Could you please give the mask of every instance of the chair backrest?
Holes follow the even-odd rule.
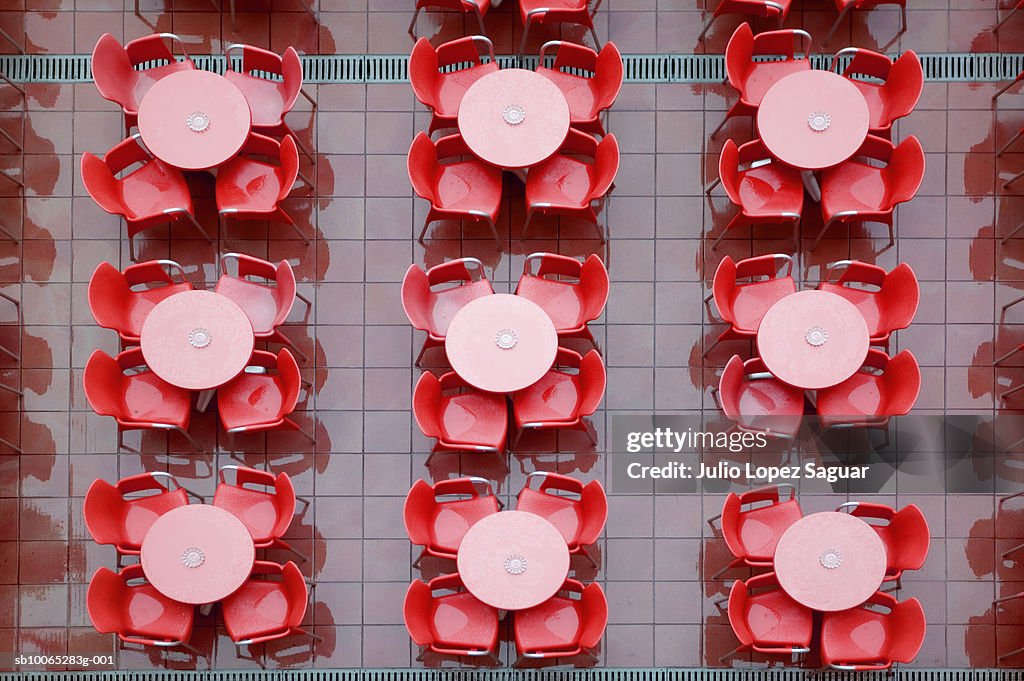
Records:
[[[596,543],[607,521],[608,513],[608,505],[607,496],[603,486],[598,480],[592,480],[583,486],[579,501],[582,512],[582,524],[579,535],[579,544],[586,546]]]
[[[91,578],[87,593],[87,610],[94,627],[101,634],[115,633],[125,632],[124,609],[126,605],[128,588],[123,579],[119,574],[105,567],[99,567]]]
[[[428,135],[421,131],[414,139],[408,153],[407,166],[410,181],[417,195],[434,203],[436,202],[436,185],[439,168],[437,153],[435,146]]]
[[[733,303],[734,293],[737,286],[737,266],[731,256],[726,255],[720,262],[715,273],[712,284],[712,292],[715,304],[723,320],[731,324],[735,322],[736,317],[733,310]]]
[[[94,411],[100,415],[118,418],[125,414],[124,401],[124,388],[125,378],[122,370],[117,361],[102,351],[97,349],[90,356],[85,367],[83,377],[83,386],[87,400]]]
[[[739,536],[739,526],[742,513],[742,500],[740,496],[730,492],[724,501],[720,520],[723,538],[733,556],[740,557],[747,555]]]
[[[608,41],[603,46],[597,57],[593,76],[596,88],[596,98],[594,110],[599,111],[610,108],[618,97],[624,78],[624,67],[621,54],[614,42]]]
[[[285,416],[292,413],[295,409],[302,384],[301,372],[295,358],[287,348],[282,348],[278,353],[276,360],[278,374],[278,383],[282,392],[282,400],[280,416]]]
[[[438,378],[432,373],[428,371],[423,373],[416,385],[413,397],[413,415],[420,429],[426,437],[438,438],[442,435],[439,420],[441,407],[443,398],[441,384]]]
[[[308,604],[308,590],[306,582],[301,572],[294,562],[288,561],[283,567],[281,574],[282,588],[286,596],[288,607],[288,611],[285,624],[290,628],[297,628],[301,626]]]
[[[164,61],[172,64],[177,60],[164,41],[165,34],[157,33],[135,39],[125,44],[124,50],[133,67],[144,63]]]
[[[427,273],[418,265],[412,263],[407,270],[402,282],[401,300],[404,312],[414,328],[421,330],[427,330],[431,328],[429,313],[430,305],[430,286]]]
[[[719,160],[719,177],[723,188],[733,204],[742,205],[739,189],[741,174],[739,168],[739,150],[733,139],[727,139],[723,145]]]
[[[924,77],[922,64],[916,53],[912,50],[907,50],[891,66],[886,81],[882,87],[884,91],[888,118],[892,120],[910,114],[916,106],[923,91]]]
[[[920,287],[916,276],[910,265],[906,263],[900,263],[890,272],[886,275],[879,291],[879,306],[885,328],[894,330],[908,327],[915,317],[920,301]]]
[[[916,136],[911,135],[900,142],[893,150],[887,166],[884,170],[887,191],[889,196],[889,205],[894,206],[899,203],[911,200],[916,194],[923,180],[925,171],[925,156],[921,145]]]
[[[428,646],[434,641],[433,620],[433,614],[434,606],[432,592],[428,584],[416,578],[411,582],[406,594],[403,607],[403,617],[408,632],[413,641],[420,646]]]
[[[293,47],[289,45],[281,56],[281,73],[283,80],[280,86],[283,93],[283,111],[288,112],[293,108],[303,84],[303,71],[301,61],[297,52]]]
[[[925,614],[921,604],[915,597],[894,604],[891,612],[886,619],[886,628],[887,632],[886,643],[888,659],[893,662],[908,663],[914,660],[921,648],[925,637],[927,624]]]
[[[128,211],[121,190],[121,182],[111,171],[103,160],[89,152],[84,152],[81,159],[81,176],[83,184],[91,198],[107,213],[118,215],[126,215]]]
[[[592,649],[597,646],[604,634],[607,625],[609,614],[607,599],[601,586],[596,582],[592,582],[583,589],[580,604],[582,621],[579,637],[579,645],[585,649]]]
[[[898,554],[898,561],[900,569],[921,569],[926,559],[930,545],[930,529],[926,519],[920,508],[914,504],[909,504],[894,513],[889,523],[889,531],[893,539],[892,543]]]
[[[273,498],[277,517],[271,534],[278,537],[283,536],[288,529],[294,517],[296,502],[296,496],[293,484],[287,473],[281,472],[275,477]]]
[[[614,134],[608,134],[598,143],[595,155],[594,169],[588,203],[592,200],[602,197],[607,193],[617,174],[620,161],[620,156],[618,144]]]
[[[747,585],[741,580],[735,580],[731,586],[728,602],[727,613],[729,621],[734,633],[742,645],[747,646],[753,643],[754,637],[747,620],[748,598]]]
[[[745,376],[744,361],[737,355],[733,355],[727,363],[719,380],[719,401],[723,412],[729,419],[738,422],[742,419],[739,404],[739,399],[742,392]]]
[[[138,104],[135,100],[134,89],[138,76],[125,48],[109,33],[105,33],[98,39],[92,54],[92,70],[94,82],[97,89],[104,98],[119,105],[124,109],[133,111]]]
[[[580,387],[578,410],[578,417],[589,416],[595,412],[604,396],[607,378],[604,364],[600,354],[595,348],[582,357],[578,378]]]
[[[279,152],[279,165],[276,172],[280,183],[280,188],[277,199],[278,203],[284,201],[291,192],[298,175],[299,165],[299,157],[297,147],[294,139],[291,135],[287,135],[281,140]]]
[[[579,280],[585,312],[584,319],[589,322],[598,319],[603,312],[609,295],[610,285],[608,272],[601,258],[596,254],[590,254],[581,266]]]
[[[403,509],[404,524],[410,540],[413,544],[424,546],[429,545],[433,518],[437,504],[434,490],[431,485],[422,479],[418,479],[412,486],[407,496]]]
[[[91,312],[97,323],[104,328],[123,329],[127,321],[127,309],[132,293],[129,283],[123,274],[108,262],[103,261],[96,268],[90,278],[88,293],[88,299]]]
[[[416,42],[411,52],[408,65],[409,80],[417,100],[429,108],[436,109],[438,100],[437,94],[441,79],[439,71],[438,56],[428,39],[421,37]]]
[[[913,407],[918,397],[921,386],[921,372],[917,361],[911,350],[904,350],[890,359],[881,378],[883,390],[882,416],[899,416],[907,414]]]
[[[746,80],[752,68],[754,41],[753,33],[749,23],[742,21],[733,33],[726,47],[725,54],[725,62],[727,75],[730,85],[742,94]]]
[[[83,516],[88,530],[94,541],[100,544],[117,545],[121,539],[123,527],[122,523],[125,503],[122,495],[115,486],[102,479],[95,479],[88,489],[83,502]]]

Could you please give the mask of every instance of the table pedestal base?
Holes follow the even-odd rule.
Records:
[[[814,172],[809,170],[801,170],[801,176],[804,187],[809,196],[816,202],[820,202],[821,198],[821,191],[816,178]]]

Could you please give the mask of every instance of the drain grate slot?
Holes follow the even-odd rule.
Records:
[[[408,57],[404,55],[309,55],[301,57],[305,81],[310,84],[408,83]],[[726,79],[724,56],[718,55],[651,54],[647,55],[623,55],[626,83],[717,83]],[[975,54],[920,54],[926,80],[936,82],[993,82],[1013,80],[1024,69],[1024,54],[985,53]],[[55,83],[91,82],[91,55],[0,55],[0,70],[16,82]],[[223,74],[228,63],[223,55],[193,55],[192,59],[200,69]],[[831,64],[832,55],[814,55],[811,62],[815,68],[826,69]],[[501,68],[516,67],[518,62],[514,56],[504,55],[496,57]],[[523,57],[522,68],[535,69],[539,60],[536,56]],[[241,58],[233,54],[232,68],[241,69]],[[848,57],[839,61],[842,69],[850,62]]]

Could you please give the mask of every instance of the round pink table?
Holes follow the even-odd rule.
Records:
[[[569,553],[565,539],[555,526],[545,519],[533,513],[518,511],[504,511],[484,517],[471,526],[462,540],[457,553],[457,569],[466,588],[478,599],[500,610],[522,610],[538,605],[555,595],[566,579],[569,567]]]
[[[554,154],[566,139],[570,124],[569,109],[565,97],[556,85],[542,75],[524,69],[500,69],[481,78],[468,88],[461,101],[458,113],[458,129],[470,150],[482,160],[498,167],[514,169],[536,165]]]
[[[212,603],[224,598],[238,589],[246,580],[252,571],[255,555],[253,540],[246,526],[233,514],[220,508],[205,504],[194,504],[173,509],[158,518],[144,537],[141,548],[141,564],[147,579],[161,593],[179,602],[200,605]]]
[[[210,390],[225,384],[243,371],[252,355],[254,347],[254,333],[250,322],[244,311],[229,298],[210,291],[185,291],[169,297],[154,306],[144,321],[140,338],[141,350],[148,366],[162,379],[173,385],[190,390]]]
[[[457,374],[471,385],[481,390],[497,393],[510,393],[530,386],[542,377],[552,366],[556,355],[558,343],[556,330],[550,318],[542,308],[526,298],[508,294],[493,294],[475,299],[464,306],[454,315],[446,333],[445,348],[450,364]]]
[[[780,585],[787,594],[798,602],[814,610],[829,612],[841,611],[861,605],[878,589],[884,577],[887,559],[885,547],[875,530],[862,520],[848,514],[836,512],[822,512],[806,516],[789,527],[777,543],[774,559],[774,569]]]
[[[795,387],[812,390],[834,386],[852,376],[862,365],[869,349],[869,332],[864,318],[854,305],[838,295],[826,291],[808,290],[788,295],[773,305],[764,316],[757,330],[757,349],[768,370],[778,379]]]
[[[188,70],[171,74],[155,82],[139,104],[138,127],[143,141],[152,154],[166,163],[185,170],[204,170],[218,166],[236,155],[248,137],[251,126],[251,113],[247,101],[239,88],[220,75],[202,70]]]
[[[763,97],[756,116],[758,134],[771,154],[785,163],[800,169],[815,170],[831,167],[850,158],[862,144],[868,132],[869,114],[867,103],[859,90],[843,76],[824,70],[809,70],[788,75],[770,87]]]

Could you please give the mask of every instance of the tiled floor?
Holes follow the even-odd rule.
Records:
[[[288,472],[314,504],[293,523],[288,539],[313,557],[302,569],[318,582],[307,620],[324,642],[291,641],[255,651],[268,666],[409,667],[416,657],[402,623],[401,601],[413,573],[401,516],[403,497],[413,480],[470,473],[490,478],[510,501],[537,467],[607,481],[612,464],[605,436],[613,412],[714,412],[708,390],[718,365],[744,345],[722,346],[702,365],[701,350],[721,329],[707,322],[700,299],[720,257],[788,250],[787,231],[732,234],[714,254],[706,237],[724,227],[733,212],[724,196],[707,201],[700,190],[726,136],[750,137],[750,121],[736,120],[710,145],[707,138],[733,97],[722,85],[625,85],[609,121],[624,151],[617,187],[604,219],[612,237],[605,252],[588,226],[540,220],[521,242],[523,188],[509,177],[499,229],[506,240],[499,252],[485,229],[444,224],[433,227],[425,247],[414,242],[426,210],[407,184],[404,152],[428,118],[406,85],[339,85],[312,87],[320,108],[292,113],[293,128],[315,132],[317,195],[297,191],[286,207],[314,243],[306,248],[286,226],[230,225],[213,248],[187,230],[155,230],[139,243],[141,258],[171,257],[184,265],[194,283],[214,284],[216,249],[291,260],[315,311],[287,329],[312,358],[303,372],[315,385],[299,421],[317,433],[315,454],[300,436],[276,435],[239,441],[248,463]],[[0,219],[24,234],[20,244],[0,240],[0,283],[23,302],[22,364],[0,359],[0,381],[25,388],[23,403],[0,391],[0,436],[20,442],[25,453],[0,455],[0,651],[108,652],[115,642],[92,631],[84,607],[87,579],[101,565],[114,566],[114,550],[91,543],[81,517],[82,495],[95,477],[111,480],[144,470],[168,470],[202,494],[212,494],[216,468],[229,462],[213,411],[195,415],[191,430],[214,455],[192,456],[179,438],[130,435],[127,442],[145,453],[115,455],[115,424],[90,412],[81,390],[82,367],[94,347],[116,352],[116,337],[92,323],[86,300],[87,279],[99,261],[129,264],[118,221],[100,211],[84,192],[76,169],[82,151],[103,152],[121,139],[121,115],[89,85],[29,85],[23,203],[4,186]],[[540,456],[519,453],[506,462],[446,455],[423,467],[430,445],[411,420],[412,362],[423,339],[409,328],[398,299],[401,277],[410,262],[429,265],[470,254],[484,261],[499,292],[513,287],[526,253],[606,254],[613,284],[604,324],[596,326],[611,378],[606,400],[594,420],[602,439],[595,452],[574,440],[537,442],[537,448],[579,452]],[[994,371],[991,360],[1024,338],[1024,309],[1011,309],[1004,324],[999,307],[1024,289],[1024,238],[1001,246],[997,239],[1024,219],[1023,182],[1007,191],[995,188],[1024,165],[1024,145],[996,160],[993,150],[1024,124],[1023,99],[1007,94],[994,117],[990,99],[996,84],[929,83],[916,112],[896,126],[897,139],[915,133],[927,151],[928,172],[918,197],[898,210],[896,247],[886,249],[884,226],[835,230],[814,254],[806,251],[821,225],[815,204],[805,204],[800,275],[814,283],[827,262],[852,256],[889,267],[906,260],[922,279],[922,303],[914,326],[900,333],[894,348],[911,348],[923,366],[922,414],[973,413],[991,421],[998,412],[997,393],[1024,376],[1019,368]],[[612,491],[601,571],[612,614],[599,663],[610,666],[713,666],[736,642],[714,602],[727,584],[704,579],[726,561],[726,548],[702,520],[718,512],[723,494],[627,495]],[[145,0],[139,17],[121,0],[3,0],[0,25],[34,53],[86,53],[105,30],[122,39],[172,29],[197,54],[237,41],[314,53],[408,52],[408,0],[321,0],[317,27],[293,0],[263,0],[239,14],[238,31],[205,0],[175,0],[172,12]],[[930,626],[917,666],[995,667],[997,654],[1022,644],[1024,607],[1006,607],[996,619],[991,600],[1024,587],[1024,566],[1002,563],[997,555],[1019,541],[1024,509],[997,514],[993,490],[1024,483],[1016,465],[997,466],[985,494],[906,493],[898,474],[875,500],[922,506],[934,535],[926,568],[905,577],[901,595],[922,599]],[[909,0],[909,29],[887,51],[1024,51],[1024,16],[1011,20],[997,39],[989,32],[997,16],[991,0]],[[627,53],[696,51],[702,1],[603,0],[597,30]],[[117,668],[228,668],[256,666],[238,656],[216,614],[198,619],[193,641],[204,655],[118,650]],[[885,46],[896,32],[898,12],[884,8],[854,16],[831,45]],[[788,22],[822,36],[835,15],[830,2],[798,1]],[[499,52],[510,52],[521,34],[509,0],[486,19]],[[418,31],[439,40],[462,33],[462,20],[423,14]],[[811,488],[799,496],[805,511],[830,509],[854,495]],[[209,177],[193,179],[200,221],[217,224]],[[737,21],[723,17],[710,34],[708,51],[720,52]],[[7,325],[0,343],[17,346],[17,330]],[[538,30],[535,45],[557,33]]]

